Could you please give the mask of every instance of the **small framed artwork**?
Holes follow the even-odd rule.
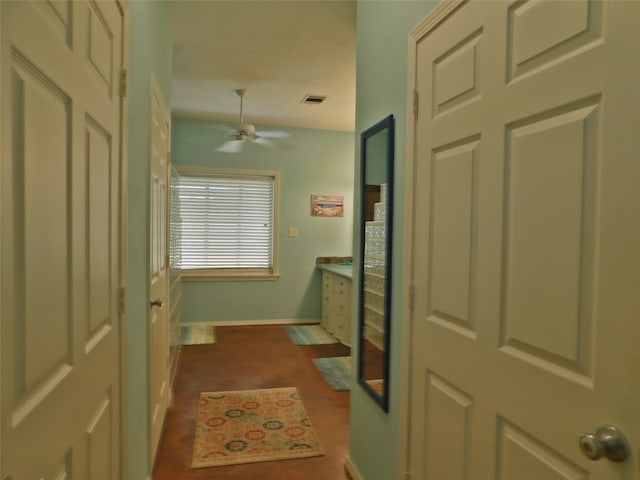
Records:
[[[343,217],[344,211],[344,197],[335,195],[311,195],[311,216],[320,217]]]

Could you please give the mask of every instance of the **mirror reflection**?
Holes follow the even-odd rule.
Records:
[[[394,127],[393,116],[388,116],[361,134],[361,190],[362,194],[361,231],[361,260],[359,320],[359,362],[358,381],[363,387],[384,410],[388,412],[388,374],[389,370],[391,266],[392,223]]]

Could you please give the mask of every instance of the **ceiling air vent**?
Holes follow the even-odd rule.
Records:
[[[315,105],[320,104],[326,100],[327,96],[317,95],[308,94],[302,99],[301,103],[306,104],[311,104]]]

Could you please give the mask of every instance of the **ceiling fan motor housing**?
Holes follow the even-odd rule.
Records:
[[[234,128],[227,131],[228,138],[231,138],[215,150],[227,153],[236,153],[241,150],[241,146],[247,139],[264,146],[272,146],[273,144],[269,137],[277,137],[290,136],[284,132],[261,132],[261,134],[256,133],[255,125],[244,123],[243,108],[243,98],[246,93],[246,89],[238,89],[236,92],[240,98],[240,115],[239,124]]]
[[[240,124],[237,128],[238,131],[246,136],[250,136],[255,133],[255,128],[253,125],[249,124]]]

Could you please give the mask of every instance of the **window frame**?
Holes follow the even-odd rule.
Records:
[[[181,269],[181,278],[185,281],[271,281],[280,279],[279,268],[279,221],[280,171],[270,170],[236,169],[204,167],[176,167],[179,176],[202,177],[219,177],[223,176],[248,177],[271,177],[273,181],[273,214],[272,245],[272,268],[209,268]]]

